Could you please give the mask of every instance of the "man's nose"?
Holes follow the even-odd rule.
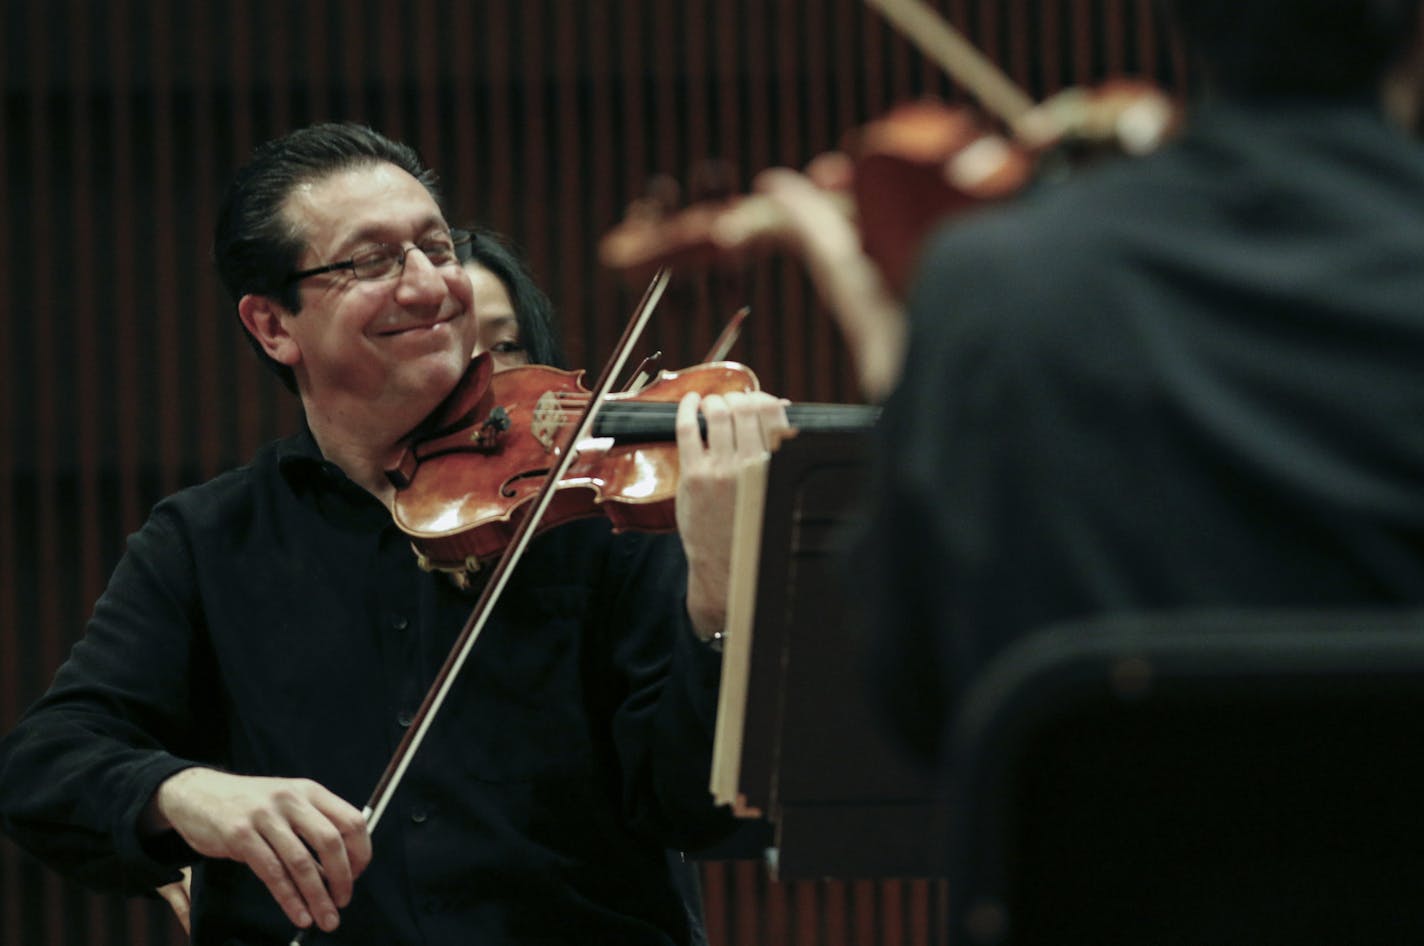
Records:
[[[397,288],[397,295],[402,301],[415,302],[441,298],[446,294],[446,287],[439,270],[419,248],[411,247],[406,253],[404,265]]]

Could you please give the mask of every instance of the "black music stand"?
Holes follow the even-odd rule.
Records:
[[[894,744],[869,700],[862,645],[853,615],[854,570],[843,551],[869,463],[867,434],[804,433],[782,445],[765,467],[746,476],[737,510],[740,551],[734,553],[733,597],[725,661],[714,793],[764,817],[774,827],[768,862],[779,879],[917,877],[942,875],[942,816],[931,773],[916,767]],[[739,619],[752,633],[736,629]]]

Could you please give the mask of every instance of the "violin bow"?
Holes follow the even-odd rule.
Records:
[[[909,41],[978,99],[983,106],[1016,131],[1036,103],[1002,69],[977,48],[934,9],[922,0],[865,0],[866,5],[879,11]]]
[[[721,361],[725,359],[740,337],[742,323],[750,313],[750,306],[743,306],[735,312],[709,350],[701,363],[708,363]]]
[[[477,602],[362,811],[369,833],[375,830],[489,618],[512,573],[534,535],[563,478],[577,455],[576,445],[592,435],[596,414],[624,367],[670,280],[670,271],[665,266],[656,272],[626,328],[610,360],[606,363],[579,420],[574,437],[568,441],[486,583]],[[308,930],[298,930],[288,946],[303,946]]]
[[[1139,93],[1133,106],[1098,114],[1091,96],[1078,89],[1064,90],[1043,103],[1037,103],[1000,68],[923,0],[865,0],[866,5],[879,11],[909,41],[975,97],[989,111],[998,117],[1022,145],[1041,148],[1069,132],[1093,134],[1105,115],[1111,117],[1111,138],[1127,153],[1142,154],[1155,149],[1173,129],[1175,122],[1170,105],[1163,96],[1154,97]]]

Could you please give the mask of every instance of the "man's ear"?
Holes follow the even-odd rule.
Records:
[[[301,362],[301,352],[298,343],[287,330],[284,319],[291,317],[291,313],[272,298],[264,295],[247,294],[238,301],[238,313],[244,327],[259,344],[269,357],[281,364],[292,367]]]

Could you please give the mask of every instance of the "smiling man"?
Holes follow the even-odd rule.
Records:
[[[713,840],[732,824],[706,792],[719,654],[706,644],[721,627],[726,588],[726,508],[739,461],[762,452],[786,424],[780,405],[769,396],[703,400],[707,439],[697,435],[695,394],[679,408],[681,538],[613,534],[604,522],[589,519],[552,530],[533,543],[373,838],[359,811],[466,618],[473,599],[439,576],[420,572],[388,509],[392,490],[384,475],[409,432],[456,386],[478,345],[474,287],[459,262],[464,235],[449,228],[431,178],[411,150],[357,125],[316,125],[263,146],[231,185],[216,229],[216,261],[252,344],[300,398],[308,429],[264,448],[246,466],[164,500],[133,537],[85,633],[47,693],[0,746],[0,809],[7,832],[55,868],[97,886],[146,893],[193,864],[193,943],[286,943],[294,927],[317,927],[324,943],[686,944],[694,935],[663,850]]]

